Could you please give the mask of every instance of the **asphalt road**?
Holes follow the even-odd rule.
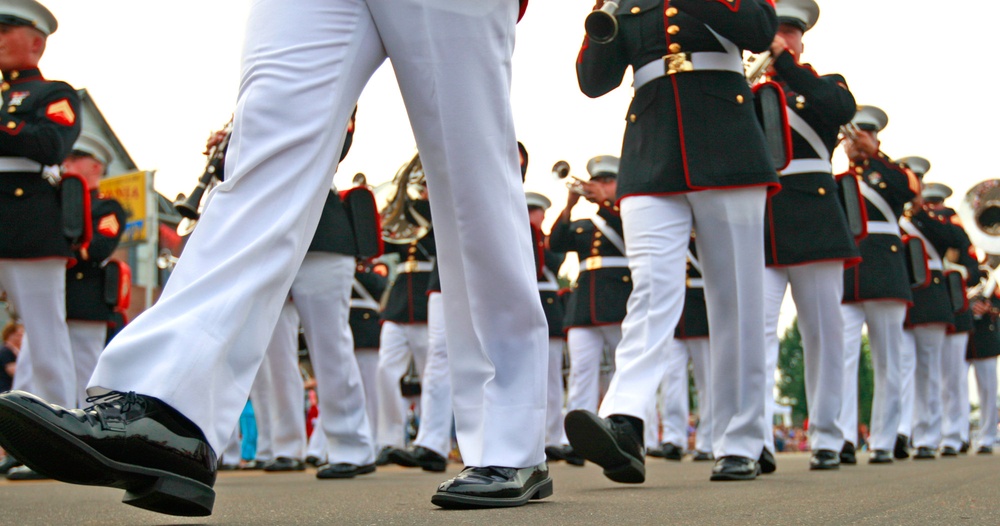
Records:
[[[214,515],[202,519],[160,515],[120,504],[122,491],[69,485],[53,482],[13,482],[0,479],[0,525],[180,524],[245,525],[379,524],[432,525],[462,524],[515,525],[599,524],[604,525],[659,524],[992,524],[1000,524],[1000,456],[970,456],[917,462],[909,460],[891,465],[868,465],[866,454],[859,454],[859,464],[831,472],[809,472],[806,454],[779,455],[777,473],[748,482],[708,482],[711,463],[675,462],[647,458],[647,483],[640,485],[619,485],[606,480],[595,465],[578,468],[560,464],[551,465],[556,494],[521,508],[471,511],[444,511],[430,504],[429,497],[445,476],[392,466],[353,480],[316,480],[312,470],[296,474],[220,473]],[[449,473],[456,473],[461,466],[451,466]]]

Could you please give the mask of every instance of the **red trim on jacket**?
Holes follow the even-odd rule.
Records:
[[[16,127],[12,129],[5,126],[0,126],[0,129],[9,135],[14,136],[18,135],[23,128],[25,123],[22,120]]]
[[[526,11],[528,4],[528,0],[520,0],[519,4],[519,11],[517,20],[520,21],[523,17]]]
[[[632,193],[619,198],[616,202],[619,206],[624,199],[629,197],[640,196],[667,197],[702,191],[723,190],[729,190],[760,187],[768,187],[768,197],[772,196],[778,192],[781,188],[780,183],[766,183],[758,183],[743,185],[737,185],[713,187],[695,187],[680,191],[672,192],[660,192],[638,193]]]
[[[731,12],[737,12],[740,6],[741,0],[715,0],[723,4],[730,9]],[[773,0],[767,0],[773,7]]]
[[[851,268],[860,264],[862,259],[859,255],[858,257],[848,258],[824,258],[796,263],[782,264],[771,264],[765,265],[769,268],[786,268],[826,262],[843,261],[845,269]]]

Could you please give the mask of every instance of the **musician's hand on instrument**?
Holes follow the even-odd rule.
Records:
[[[573,191],[569,191],[568,196],[566,208],[568,210],[574,207],[582,196],[578,193]]]
[[[596,0],[596,2],[593,10],[595,11],[600,9],[604,6],[605,0]]]
[[[982,316],[989,313],[991,306],[989,301],[985,300],[977,300],[971,305],[973,316]]]
[[[770,48],[773,58],[777,59],[779,56],[787,50],[787,43],[785,39],[779,34],[775,36]]]
[[[228,132],[224,130],[218,130],[213,133],[208,139],[206,143],[206,148],[203,154],[205,155],[209,155],[212,149],[216,146],[222,143]]]

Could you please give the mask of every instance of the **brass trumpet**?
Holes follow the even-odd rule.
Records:
[[[759,54],[749,56],[744,62],[745,75],[749,84],[753,86],[759,82],[767,73],[775,59],[769,50]]]
[[[570,166],[568,162],[564,160],[560,160],[553,165],[552,172],[556,179],[561,180],[565,180],[565,185],[569,191],[581,195],[586,195],[583,185],[584,181],[574,176],[569,176]]]
[[[585,19],[585,31],[589,38],[597,43],[604,44],[611,42],[617,37],[619,27],[615,14],[619,7],[618,2],[607,0],[600,9],[591,12]]]

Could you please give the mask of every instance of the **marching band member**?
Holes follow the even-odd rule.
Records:
[[[872,453],[868,463],[891,463],[902,406],[901,397],[902,380],[900,350],[903,344],[903,324],[907,306],[912,297],[898,220],[904,208],[919,192],[919,181],[913,173],[893,162],[879,150],[877,135],[888,123],[888,116],[879,108],[872,106],[860,106],[852,122],[857,136],[846,141],[845,150],[850,160],[849,171],[839,177],[856,177],[864,200],[867,218],[867,236],[858,244],[862,258],[861,264],[844,270],[844,296],[842,308],[844,319],[844,394],[838,422],[845,439],[852,447],[857,445],[858,380],[862,327],[867,323],[875,380],[875,390],[872,404],[870,444]]]
[[[62,233],[63,216],[60,203],[58,167],[70,152],[81,130],[80,101],[75,90],[64,82],[44,79],[38,68],[48,37],[57,30],[57,21],[49,10],[35,0],[2,0],[0,4],[0,70],[3,74],[0,114],[0,245],[0,286],[19,313],[26,331],[25,343],[19,354],[14,389],[30,389],[47,400],[65,407],[75,407],[77,394],[73,354],[66,321],[65,274],[68,260],[73,257],[69,242]]]
[[[86,250],[77,251],[75,258],[77,263],[66,271],[67,322],[76,371],[77,397],[77,407],[85,407],[87,397],[85,388],[92,374],[100,353],[104,348],[113,307],[105,297],[105,264],[118,246],[126,223],[126,213],[119,202],[100,194],[99,183],[113,157],[109,146],[100,139],[89,134],[81,134],[63,165],[63,172],[77,174],[84,178],[90,191],[92,238]]]
[[[562,460],[577,461],[577,457],[573,455],[566,459],[561,443],[563,439],[564,384],[563,379],[563,352],[566,345],[566,338],[563,326],[565,315],[564,302],[557,276],[560,268],[565,259],[565,254],[551,249],[549,238],[542,230],[545,213],[552,205],[551,201],[543,195],[533,192],[526,192],[526,197],[538,272],[538,290],[549,328],[549,362],[547,382],[546,411],[546,446],[545,450],[548,460]]]
[[[446,470],[448,455],[451,450],[452,404],[450,391],[451,385],[448,375],[448,357],[440,277],[435,263],[426,288],[427,304],[427,345],[425,363],[420,370],[420,425],[412,444],[403,449],[393,448],[388,452],[388,460],[405,467],[421,467],[424,471],[442,472]]]
[[[977,296],[971,307],[974,316],[974,331],[969,340],[967,359],[969,366],[974,368],[980,404],[980,419],[979,434],[975,445],[977,454],[986,455],[992,454],[997,438],[998,419],[997,400],[998,385],[997,380],[997,357],[1000,353],[1000,327],[998,327],[998,316],[1000,316],[1000,291],[996,290],[987,298]],[[986,259],[991,268],[995,268],[999,262],[996,255]]]
[[[752,102],[753,96],[743,74],[742,49],[760,53],[771,45],[778,23],[770,1],[627,0],[617,9],[618,38],[603,44],[586,37],[576,65],[580,87],[587,96],[598,97],[620,86],[627,67],[633,67],[635,96],[629,108],[618,177],[618,195],[633,286],[615,360],[617,368],[598,415],[585,411],[571,411],[566,418],[566,433],[574,450],[604,468],[605,475],[616,482],[637,483],[645,480],[643,441],[645,421],[664,373],[662,356],[683,310],[685,250],[693,227],[702,264],[711,337],[711,369],[714,467],[711,480],[748,480],[759,475],[758,463],[769,428],[765,419],[765,364],[763,300],[764,259],[763,240],[765,197],[779,185]]]
[[[946,457],[956,457],[968,440],[969,420],[968,365],[965,359],[971,332],[974,328],[974,314],[968,306],[965,287],[979,283],[979,267],[974,248],[956,212],[944,205],[944,200],[952,195],[952,190],[942,183],[926,183],[922,193],[924,205],[930,215],[950,227],[961,245],[951,251],[944,263],[947,279],[949,274],[956,273],[961,277],[961,284],[945,279],[950,298],[949,304],[954,312],[954,323],[948,328],[940,362],[942,419],[941,456]],[[963,305],[956,305],[956,298],[963,298]],[[953,285],[961,290],[952,290]]]
[[[960,235],[952,225],[943,223],[935,211],[924,206],[922,198],[918,196],[913,207],[900,221],[901,231],[922,241],[927,255],[927,267],[930,272],[930,283],[913,291],[913,303],[908,310],[904,325],[905,343],[904,353],[914,355],[912,444],[917,448],[914,459],[935,459],[942,437],[941,373],[941,360],[945,350],[947,330],[955,324],[955,315],[944,278],[944,262],[948,252],[961,249],[964,233]],[[909,167],[922,179],[929,168],[929,163],[919,166],[919,159],[903,158],[900,163]]]
[[[405,448],[406,400],[401,391],[400,379],[404,376],[411,362],[415,363],[418,372],[422,373],[426,367],[428,348],[428,290],[436,255],[434,231],[431,226],[431,206],[426,198],[426,190],[421,188],[422,198],[413,201],[405,213],[412,218],[411,222],[428,228],[425,235],[400,243],[386,242],[386,254],[398,254],[401,259],[395,280],[390,284],[385,307],[382,314],[377,385],[379,405],[378,432],[376,440],[379,450],[378,464],[388,462],[391,452]]]
[[[566,411],[581,409],[597,411],[601,393],[599,380],[602,357],[606,348],[614,349],[621,340],[621,321],[625,318],[626,303],[632,287],[622,234],[622,221],[615,200],[619,159],[613,156],[599,156],[590,159],[587,165],[589,180],[581,184],[583,194],[570,190],[566,206],[553,226],[549,241],[552,250],[578,253],[581,270],[569,300],[563,325],[567,335],[570,364],[566,401]],[[598,214],[591,219],[571,221],[571,211],[582,196],[598,205]],[[568,446],[564,437],[560,457],[575,465],[582,465],[583,459]]]
[[[841,451],[845,445],[844,434],[837,424],[842,402],[844,350],[844,331],[840,303],[843,297],[843,268],[858,264],[859,253],[849,228],[832,170],[831,157],[837,144],[840,127],[850,121],[856,110],[856,103],[842,76],[836,74],[819,76],[810,65],[799,62],[804,48],[801,37],[818,21],[820,10],[815,0],[784,0],[776,4],[779,28],[771,47],[774,79],[784,88],[793,140],[793,161],[780,172],[782,191],[768,198],[764,238],[766,268],[765,277],[766,335],[768,359],[767,377],[768,421],[772,421],[774,378],[778,357],[778,320],[786,289],[791,288],[797,311],[804,352],[806,390],[809,412],[810,470],[839,469]],[[773,433],[768,433],[765,444],[770,452],[774,452]],[[776,466],[765,461],[761,468],[767,473]]]

